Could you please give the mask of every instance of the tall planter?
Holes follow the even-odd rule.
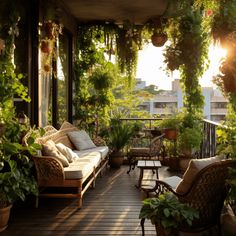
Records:
[[[114,151],[110,154],[109,159],[109,163],[111,168],[120,168],[120,167],[123,163],[124,157],[124,153],[120,151]]]
[[[11,212],[12,205],[9,205],[9,206],[2,208],[0,208],[0,232],[4,231],[7,228],[10,215],[10,210]]]

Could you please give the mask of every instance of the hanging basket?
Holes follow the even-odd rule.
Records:
[[[165,42],[166,44],[167,38],[168,40],[167,34],[163,33],[154,33],[151,37],[152,44],[157,47],[161,47],[164,46]]]
[[[223,81],[224,85],[224,91],[228,93],[235,93],[236,91],[236,79],[232,76],[231,78],[227,78],[226,80],[226,77]]]

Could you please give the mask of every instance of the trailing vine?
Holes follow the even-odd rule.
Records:
[[[172,71],[176,69],[180,69],[181,77],[180,81],[183,89],[184,95],[184,104],[189,112],[201,111],[203,107],[204,103],[203,97],[201,92],[201,88],[199,84],[199,79],[203,74],[207,67],[208,49],[209,43],[208,39],[208,35],[204,27],[203,20],[203,16],[202,12],[198,9],[193,7],[192,5],[188,5],[184,15],[179,17],[171,18],[168,23],[168,36],[171,41],[171,45],[167,46],[166,50],[164,54],[166,63],[168,68]]]

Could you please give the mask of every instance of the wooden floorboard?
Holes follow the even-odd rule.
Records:
[[[129,175],[126,172],[128,167],[123,165],[121,169],[108,169],[103,173],[102,177],[97,179],[95,189],[90,189],[84,194],[83,209],[77,210],[77,201],[73,199],[39,199],[39,209],[34,209],[32,202],[14,206],[12,212],[8,228],[0,236],[39,236],[82,235],[141,235],[140,219],[138,218],[140,209],[142,205],[142,195],[135,185],[138,181],[139,174],[139,170],[131,171]],[[148,220],[145,224],[145,235],[156,235],[154,228]],[[161,179],[170,175],[165,166],[159,170],[159,178]],[[153,173],[149,172],[146,177],[151,178]]]

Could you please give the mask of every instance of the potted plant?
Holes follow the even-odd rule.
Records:
[[[156,231],[156,235],[160,236],[177,235],[178,230],[181,224],[187,224],[191,226],[194,219],[200,218],[197,211],[188,205],[183,203],[179,202],[178,198],[171,193],[166,192],[160,195],[156,198],[148,198],[143,201],[143,205],[140,211],[139,218],[142,219],[150,219],[152,224],[155,225]]]
[[[11,207],[14,202],[19,199],[24,201],[27,195],[32,194],[37,195],[37,184],[32,171],[33,163],[30,159],[28,155],[35,154],[36,150],[40,149],[40,146],[34,142],[34,135],[28,138],[28,146],[25,146],[16,141],[21,137],[21,132],[20,125],[13,119],[10,124],[8,121],[7,127],[3,135],[0,139],[0,216],[0,232],[4,230],[7,226]]]
[[[111,152],[109,162],[111,167],[118,168],[122,165],[124,157],[124,154],[122,150],[128,143],[130,139],[133,135],[135,131],[132,125],[133,124],[121,122],[120,120],[114,120],[113,119],[111,128],[108,139],[109,139],[109,146],[111,150]]]
[[[168,118],[164,118],[164,119],[160,121],[159,126],[163,131],[164,135],[165,133],[165,138],[169,139],[170,140],[176,140],[177,136],[178,130],[179,121],[175,115],[174,117]]]

